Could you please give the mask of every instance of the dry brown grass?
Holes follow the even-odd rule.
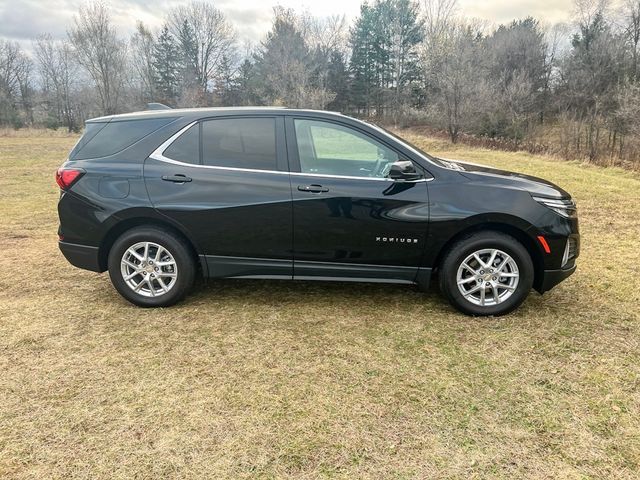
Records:
[[[140,310],[124,302],[111,287],[107,276],[73,269],[57,251],[54,171],[74,142],[74,138],[10,138],[0,138],[0,435],[0,477],[5,478],[287,478],[637,478],[640,461],[640,288],[640,179],[629,172],[591,167],[521,154],[475,150],[417,137],[411,139],[436,153],[549,177],[576,195],[580,209],[584,247],[576,275],[543,297],[533,293],[519,311],[500,319],[473,319],[455,313],[435,291],[426,295],[401,286],[245,281],[221,281],[202,286],[185,302],[171,309]]]
[[[78,134],[74,133],[69,133],[66,128],[51,129],[35,128],[25,128],[17,129],[4,127],[0,127],[0,137],[25,138],[55,137],[78,138]]]

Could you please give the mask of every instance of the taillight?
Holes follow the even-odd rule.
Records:
[[[85,170],[78,168],[59,168],[56,172],[55,178],[57,183],[62,190],[67,190],[85,174]]]

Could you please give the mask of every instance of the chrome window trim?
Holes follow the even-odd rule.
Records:
[[[335,175],[312,173],[295,172],[275,170],[266,170],[231,167],[205,165],[189,163],[176,160],[164,156],[164,151],[185,132],[198,123],[198,121],[194,121],[184,127],[170,137],[148,156],[155,160],[171,164],[183,166],[219,170],[258,173],[264,173],[299,176],[348,179],[373,181],[396,182],[392,179],[386,178],[364,177]],[[434,177],[416,180],[404,181],[398,181],[402,183],[416,183],[433,181]]]
[[[194,121],[184,127],[170,137],[152,152],[149,156],[149,158],[169,163],[192,166],[202,166],[198,164],[193,164],[185,162],[176,161],[164,156],[164,151],[176,140],[184,133],[193,126],[197,124],[199,121]]]

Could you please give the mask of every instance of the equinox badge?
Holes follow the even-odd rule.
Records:
[[[391,237],[385,237],[377,236],[376,238],[376,242],[391,243],[418,243],[418,239],[416,238]]]

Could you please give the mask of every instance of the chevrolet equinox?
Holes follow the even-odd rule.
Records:
[[[59,247],[69,262],[77,267],[98,272],[108,271],[115,289],[127,300],[142,307],[170,306],[186,296],[196,277],[323,280],[415,284],[424,289],[436,277],[442,294],[459,310],[470,315],[501,315],[519,306],[533,288],[542,294],[573,273],[580,246],[575,203],[567,192],[549,182],[528,176],[432,156],[379,127],[334,112],[250,107],[143,111],[88,120],[85,132],[55,176],[61,191],[59,202]]]

